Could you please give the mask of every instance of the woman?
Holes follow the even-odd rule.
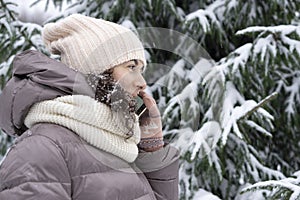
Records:
[[[138,38],[129,30],[114,23],[77,14],[74,14],[56,23],[47,24],[43,30],[43,39],[50,52],[60,55],[61,63],[35,51],[26,51],[16,56],[14,61],[13,76],[4,89],[0,96],[0,126],[4,132],[13,136],[18,136],[14,144],[8,152],[0,167],[0,199],[65,199],[80,200],[117,199],[128,200],[178,199],[178,151],[163,141],[161,121],[157,107],[153,98],[144,92],[146,85],[142,73],[146,64],[143,47]],[[135,99],[139,95],[148,109],[139,119],[135,113]]]

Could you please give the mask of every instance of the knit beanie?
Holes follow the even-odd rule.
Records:
[[[46,46],[51,53],[61,55],[61,62],[62,62],[71,68],[85,74],[95,73],[99,74],[117,65],[134,59],[141,60],[145,67],[146,63],[143,45],[136,35],[130,30],[120,25],[101,19],[97,19],[79,14],[73,14],[55,23],[49,23],[45,25],[42,33],[44,42]]]

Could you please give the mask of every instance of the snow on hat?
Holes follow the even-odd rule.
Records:
[[[135,59],[141,60],[145,66],[146,62],[143,45],[136,35],[130,30],[120,25],[107,21],[101,19],[97,19],[79,14],[73,14],[55,23],[49,23],[44,26],[43,33],[43,39],[46,46],[51,53],[60,55],[62,62],[75,70],[77,70],[85,74],[94,73],[98,74],[119,64]]]

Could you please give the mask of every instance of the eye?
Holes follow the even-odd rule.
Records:
[[[126,67],[130,68],[128,69],[135,70],[136,68],[136,66],[134,65],[130,65]]]

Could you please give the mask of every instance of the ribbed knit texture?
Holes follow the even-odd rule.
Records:
[[[28,128],[32,127],[35,123],[46,122],[58,124],[70,129],[91,145],[117,156],[128,162],[133,162],[136,158],[138,154],[138,150],[137,145],[140,140],[140,130],[137,122],[134,127],[134,136],[126,140],[125,141],[127,129],[125,126],[118,122],[118,117],[112,113],[110,108],[104,104],[96,101],[90,97],[81,95],[74,95],[72,96],[67,96],[59,97],[53,100],[44,101],[33,105],[25,119],[25,124]]]
[[[44,42],[51,53],[61,55],[61,61],[68,66],[85,74],[92,73],[98,74],[119,64],[135,59],[141,60],[145,66],[146,64],[143,45],[136,35],[129,29],[117,24],[107,21],[101,19],[97,19],[79,14],[73,14],[55,23],[49,23],[45,25],[42,33]]]

